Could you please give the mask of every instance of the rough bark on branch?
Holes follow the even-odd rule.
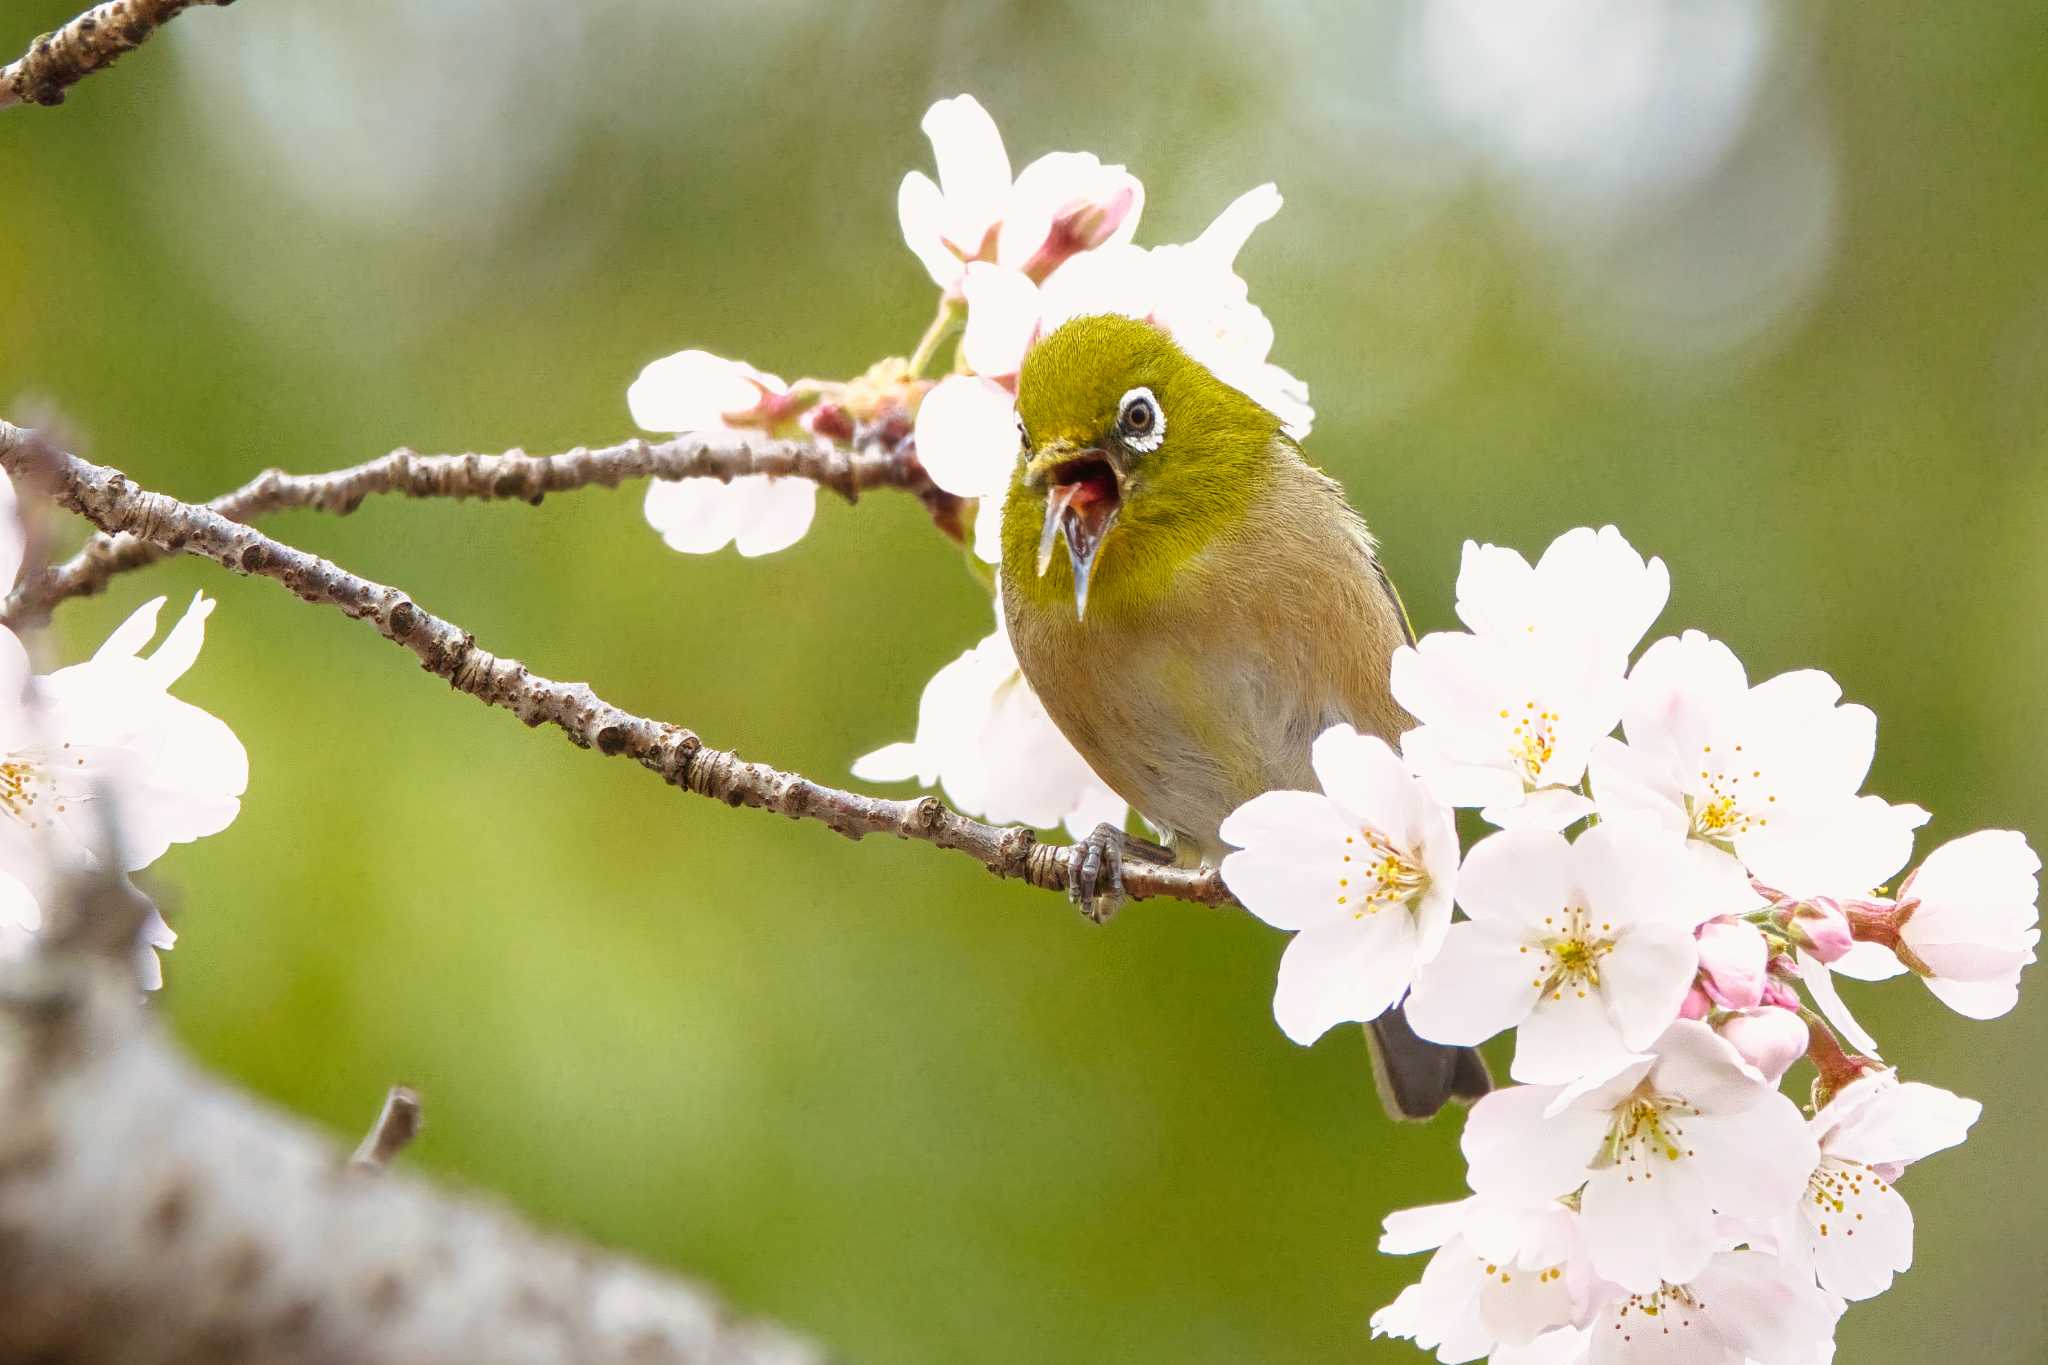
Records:
[[[754,474],[806,478],[852,501],[869,488],[894,488],[918,496],[945,530],[959,538],[960,501],[933,485],[904,434],[884,429],[864,437],[852,452],[799,441],[727,433],[687,434],[657,443],[636,439],[613,445],[535,457],[517,449],[499,454],[422,455],[404,447],[367,463],[323,474],[292,475],[274,467],[205,505],[229,519],[246,522],[282,509],[309,509],[346,516],[372,495],[537,502],[545,495],[596,486],[614,488],[629,479],[736,478]],[[166,552],[136,535],[99,533],[68,560],[27,576],[0,607],[0,622],[13,626],[40,623],[61,600],[100,592],[114,575],[158,561]],[[0,422],[0,440],[23,441],[22,430]]]
[[[480,647],[470,633],[420,607],[397,588],[373,582],[206,508],[142,489],[120,472],[55,449],[21,428],[0,422],[0,465],[24,487],[40,487],[108,534],[128,533],[157,549],[206,557],[235,572],[272,579],[304,598],[365,622],[418,657],[422,667],[459,691],[515,714],[529,726],[554,725],[579,746],[627,756],[688,793],[819,822],[850,839],[885,833],[967,853],[994,874],[1049,889],[1066,888],[1071,847],[1040,844],[1030,829],[987,825],[955,813],[934,797],[895,801],[838,789],[706,745],[686,728],[629,713],[603,700],[586,683],[554,681]],[[1123,877],[1129,898],[1171,897],[1211,905],[1235,903],[1214,870],[1161,867],[1128,862]]]
[[[406,1174],[351,1170],[342,1151],[313,1131],[202,1076],[170,1046],[134,1001],[132,979],[44,959],[12,965],[0,980],[0,1249],[0,1359],[138,1365],[247,1361],[286,1365],[817,1365],[817,1350],[769,1325],[739,1321],[709,1290],[529,1227],[487,1202],[450,1196]]]
[[[34,38],[24,55],[0,70],[0,109],[20,102],[51,106],[63,102],[68,87],[113,63],[118,56],[141,45],[157,28],[193,5],[225,6],[233,0],[113,0],[90,9],[56,31]]]

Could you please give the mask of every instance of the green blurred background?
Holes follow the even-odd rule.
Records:
[[[57,404],[87,453],[188,498],[210,496],[268,464],[318,471],[389,450],[554,449],[627,435],[624,388],[648,359],[698,345],[787,374],[847,375],[914,342],[932,300],[894,222],[896,180],[930,160],[916,123],[931,99],[972,90],[995,112],[1018,164],[1058,147],[1127,162],[1150,189],[1141,242],[1186,240],[1238,191],[1274,178],[1289,201],[1239,262],[1320,413],[1310,447],[1369,513],[1421,627],[1445,626],[1461,539],[1539,547],[1564,527],[1612,520],[1674,567],[1668,629],[1696,624],[1731,642],[1757,674],[1820,665],[1883,719],[1873,790],[1930,806],[1936,840],[1992,824],[2048,836],[2041,676],[2048,663],[2048,35],[2037,3],[1696,6],[1553,0],[1527,7],[736,3],[695,6],[267,1],[191,14],[56,109],[1,114],[0,397]],[[1354,1032],[1297,1050],[1267,1014],[1281,937],[1241,915],[1150,903],[1094,930],[1053,896],[995,882],[960,858],[711,806],[456,697],[367,630],[190,561],[137,575],[61,615],[56,645],[76,658],[147,595],[218,594],[207,650],[181,691],[236,727],[254,768],[241,820],[153,870],[180,938],[161,1003],[190,1047],[224,1073],[351,1138],[395,1079],[425,1091],[430,1125],[410,1162],[717,1285],[861,1362],[1421,1360],[1364,1321],[1421,1267],[1373,1252],[1385,1212],[1460,1192],[1455,1120],[1397,1130],[1379,1116]],[[407,589],[499,650],[748,754],[836,781],[858,753],[909,734],[926,677],[987,630],[987,602],[909,499],[823,500],[810,537],[764,561],[666,552],[628,489],[502,506],[373,503],[349,520],[279,517],[277,533]],[[2041,1360],[2048,1230],[2034,1165],[2048,1099],[2033,1053],[2048,1037],[2040,980],[2009,1018],[1972,1025],[1908,982],[1846,991],[1912,1074],[1990,1102],[1971,1144],[1913,1173],[1921,1267],[1842,1325],[1844,1361]],[[75,5],[15,0],[0,36],[15,51]]]

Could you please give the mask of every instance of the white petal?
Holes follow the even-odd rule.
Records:
[[[1855,979],[1867,981],[1882,981],[1903,974],[1908,970],[1887,947],[1873,942],[1858,942],[1851,947],[1847,953],[1828,964],[1834,972]]]
[[[941,289],[949,289],[960,282],[962,269],[961,259],[946,243],[946,205],[944,196],[938,185],[920,171],[907,173],[899,188],[898,205],[899,224],[906,243]]]
[[[185,613],[146,661],[150,675],[158,686],[167,689],[186,673],[195,661],[203,645],[205,623],[216,605],[215,601],[196,592]]]
[[[1700,1021],[1681,1020],[1673,1024],[1654,1044],[1657,1061],[1652,1077],[1659,1092],[1681,1096],[1703,1114],[1714,1115],[1738,1112],[1759,1103],[1773,1092],[1731,1046]]]
[[[1869,1165],[1915,1162],[1935,1152],[1959,1145],[1982,1112],[1981,1104],[1940,1088],[1914,1081],[1885,1087],[1825,1138],[1825,1149],[1832,1154]],[[1822,1116],[1816,1115],[1815,1126],[1819,1129]]]
[[[1468,1183],[1477,1193],[1523,1202],[1565,1195],[1585,1182],[1606,1133],[1609,1115],[1600,1110],[1571,1108],[1547,1118],[1545,1112],[1558,1090],[1543,1086],[1516,1086],[1491,1092],[1472,1107],[1460,1143],[1468,1164]]]
[[[1600,991],[1616,1025],[1623,1045],[1633,1053],[1651,1046],[1676,1019],[1697,968],[1698,950],[1695,941],[1681,929],[1642,925],[1630,931],[1601,964]]]
[[[1229,267],[1257,227],[1271,220],[1281,210],[1283,199],[1275,184],[1267,183],[1244,193],[1223,210],[1189,247],[1220,265]]]
[[[1545,917],[1556,918],[1570,900],[1574,859],[1571,845],[1553,831],[1511,830],[1489,836],[1472,847],[1460,869],[1456,900],[1474,920],[1496,925],[1502,932],[1519,931],[1529,936],[1545,933]]]
[[[1726,645],[1692,629],[1677,637],[1667,637],[1651,644],[1630,672],[1628,700],[1621,725],[1629,743],[1652,751],[1693,752],[1707,718],[1736,704],[1748,693],[1747,676],[1739,660]]]
[[[1373,1020],[1398,1000],[1413,976],[1415,953],[1414,919],[1397,908],[1297,932],[1282,957],[1274,1002],[1275,1018],[1290,1039],[1307,1046],[1336,1024]]]
[[[98,662],[113,659],[138,657],[141,651],[156,634],[159,614],[167,599],[159,596],[144,603],[133,612],[117,627],[94,653],[91,661]]]
[[[1090,836],[1099,825],[1106,824],[1120,830],[1124,828],[1129,812],[1128,803],[1097,779],[1082,784],[1074,809],[1061,822],[1071,836],[1078,840]]]
[[[1820,1189],[1802,1199],[1800,1207],[1814,1267],[1823,1289],[1851,1300],[1873,1297],[1889,1288],[1894,1275],[1911,1268],[1914,1224],[1909,1206],[1891,1185],[1865,1166],[1826,1157],[1815,1177]]]
[[[1803,949],[1795,949],[1795,960],[1801,981],[1824,1018],[1859,1051],[1873,1058],[1881,1057],[1876,1041],[1855,1018],[1837,992],[1829,968]]]
[[[1383,1233],[1377,1249],[1386,1255],[1407,1255],[1438,1248],[1457,1234],[1474,1201],[1469,1198],[1459,1201],[1398,1210],[1387,1215],[1383,1221]]]
[[[647,430],[665,432],[725,430],[727,414],[747,413],[760,405],[764,392],[781,393],[786,386],[779,379],[739,362],[699,350],[685,350],[647,364],[629,388],[626,401],[635,424]]]
[[[964,94],[932,104],[920,124],[932,144],[940,184],[946,200],[950,239],[970,254],[979,250],[984,232],[998,220],[1011,187],[1010,165],[999,130],[989,113],[970,95]]]
[[[1344,862],[1346,850],[1359,848],[1356,829],[1334,803],[1320,793],[1267,792],[1233,811],[1219,830],[1223,841],[1242,846],[1223,860],[1220,870],[1226,885],[1253,914],[1280,929],[1299,929],[1351,918],[1355,901],[1341,884],[1355,867]],[[1384,913],[1406,915],[1397,909]]]
[[[0,591],[10,588],[19,574],[25,552],[25,535],[15,490],[10,477],[0,471]]]
[[[1510,633],[1526,628],[1528,622],[1528,603],[1535,589],[1534,572],[1526,559],[1513,548],[1479,543],[1468,539],[1463,544],[1460,569],[1455,586],[1456,614],[1473,633]]]
[[[1736,1350],[1765,1365],[1824,1365],[1842,1305],[1774,1258],[1755,1251],[1733,1251],[1718,1255],[1692,1285],[1699,1299],[1709,1305],[1714,1322]]]
[[[1311,746],[1311,762],[1323,791],[1353,818],[1399,845],[1407,843],[1416,782],[1406,765],[1380,737],[1361,735],[1350,726],[1340,724],[1322,732]]]
[[[1542,1084],[1564,1084],[1588,1073],[1620,1066],[1632,1055],[1597,994],[1566,984],[1537,1000],[1531,1014],[1518,1026],[1516,1050],[1510,1074],[1517,1081]]]
[[[1521,782],[1503,766],[1468,763],[1451,756],[1441,732],[1425,726],[1405,732],[1401,741],[1404,758],[1438,801],[1453,807],[1476,807],[1499,811],[1519,802],[1524,794]],[[1395,655],[1395,671],[1399,676],[1404,648]]]
[[[1483,818],[1500,828],[1559,831],[1595,812],[1594,801],[1577,792],[1563,787],[1546,787],[1523,795],[1517,802],[1486,806],[1480,811]]]
[[[1654,1291],[1661,1282],[1681,1282],[1700,1272],[1719,1244],[1712,1213],[1714,1192],[1705,1182],[1696,1159],[1682,1153],[1674,1160],[1664,1150],[1646,1150],[1638,1160],[1631,1156],[1595,1172],[1582,1193],[1581,1220],[1587,1253],[1596,1275],[1638,1293]]]
[[[1946,1006],[1969,1019],[1986,1020],[2002,1017],[2016,1006],[2018,995],[2018,967],[2007,979],[1987,981],[1958,981],[1937,977],[1924,979],[1929,991]]]
[[[936,770],[924,768],[922,750],[913,742],[895,742],[860,757],[852,764],[851,773],[863,781],[886,782],[913,780],[929,785],[936,780]]]
[[[1464,922],[1451,926],[1438,953],[1423,966],[1404,1008],[1413,1031],[1428,1040],[1455,1045],[1476,1045],[1521,1022],[1533,1007],[1542,983],[1531,975],[1535,955],[1519,933],[1504,932],[1491,923]]]
[[[685,553],[713,553],[733,541],[744,513],[743,494],[732,486],[710,479],[686,479],[674,481],[655,480],[649,484],[643,506],[645,517],[670,548]]]
[[[1002,493],[1010,481],[1019,455],[1020,441],[1014,402],[1004,390],[983,378],[952,374],[939,382],[922,400],[916,417],[915,436],[919,458],[940,488],[962,497],[984,497]]]
[[[1683,788],[1673,767],[1646,750],[1608,736],[1595,745],[1589,764],[1589,774],[1596,803],[1603,821],[1640,820],[1682,837],[1688,825]]]
[[[1683,1121],[1684,1137],[1691,1155],[1687,1157],[1707,1187],[1714,1208],[1725,1217],[1742,1221],[1746,1231],[1779,1221],[1803,1194],[1807,1178],[1819,1160],[1819,1150],[1798,1108],[1781,1093],[1767,1090],[1756,1103],[1735,1112],[1702,1115]]]
[[[742,512],[734,543],[741,556],[754,557],[777,552],[794,544],[806,534],[815,516],[817,485],[808,479],[792,477],[750,476],[733,481],[742,499]]]
[[[1018,270],[983,262],[968,264],[961,283],[968,310],[961,346],[966,363],[981,376],[999,378],[1016,374],[1039,324],[1039,287]]]

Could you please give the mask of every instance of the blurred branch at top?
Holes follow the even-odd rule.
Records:
[[[113,63],[122,54],[143,44],[157,28],[193,5],[225,6],[233,0],[110,0],[82,14],[58,30],[35,38],[24,55],[0,71],[0,109],[20,102],[52,106],[62,103],[70,86]]]

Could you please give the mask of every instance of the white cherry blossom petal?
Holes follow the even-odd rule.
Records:
[[[966,266],[961,285],[968,309],[960,353],[975,373],[993,379],[1016,375],[1021,366],[1023,355],[1034,339],[1039,325],[1039,287],[1017,269],[976,261]]]
[[[1416,942],[1415,922],[1411,916],[1390,911],[1355,919],[1347,919],[1297,932],[1282,957],[1274,1003],[1275,1018],[1285,1034],[1298,1044],[1309,1045],[1338,1023],[1367,1021],[1376,1018],[1399,999],[1413,973]]]
[[[954,374],[940,381],[922,400],[916,417],[915,436],[918,454],[934,482],[947,491],[963,497],[996,497],[1009,486],[1019,455],[1020,441],[1014,401],[1006,391],[985,378]]]
[[[1860,1052],[1874,1058],[1881,1056],[1876,1040],[1860,1023],[1850,1011],[1836,989],[1829,967],[1803,949],[1795,949],[1794,958],[1799,977],[1822,1016]]]

